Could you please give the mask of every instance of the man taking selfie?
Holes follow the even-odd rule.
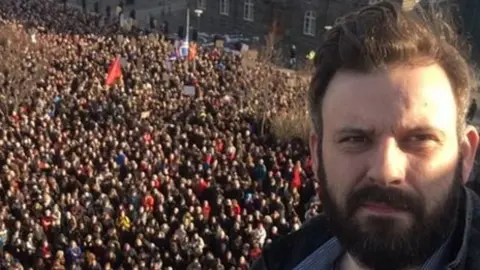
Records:
[[[429,20],[417,10],[405,11],[393,3],[384,2],[364,8],[341,19],[328,33],[316,54],[315,63],[316,68],[309,93],[309,107],[313,128],[310,145],[316,177],[319,182],[324,213],[308,220],[300,229],[266,247],[251,269],[379,270],[429,269],[480,269],[480,198],[465,185],[472,169],[479,138],[477,131],[465,121],[474,85],[472,70],[458,50],[454,31],[438,21]]]

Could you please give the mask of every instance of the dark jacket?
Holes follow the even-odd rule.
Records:
[[[255,270],[269,269],[270,270],[283,270],[292,269],[300,263],[309,255],[321,246],[333,236],[332,232],[328,229],[325,216],[323,215],[318,215],[304,224],[301,229],[275,241],[264,249],[262,256],[255,262],[250,269]],[[454,233],[454,237],[452,243],[452,251],[447,269],[452,270],[476,270],[480,269],[480,198],[469,188],[465,187],[462,193],[461,201],[458,213],[458,221]]]

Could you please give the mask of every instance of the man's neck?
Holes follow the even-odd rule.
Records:
[[[337,267],[333,270],[370,270],[370,269],[363,267],[359,264],[357,262],[349,253],[344,253],[340,259],[338,260]]]
[[[348,253],[344,253],[344,254],[339,260],[337,266],[334,270],[372,270],[371,268],[365,267],[361,265],[355,260],[353,256],[352,256]],[[417,267],[419,268],[413,268],[403,269],[406,270],[412,270],[421,269],[421,267]]]

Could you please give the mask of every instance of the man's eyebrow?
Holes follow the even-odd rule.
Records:
[[[402,129],[406,130],[407,133],[427,133],[434,134],[442,138],[446,136],[444,131],[438,128],[430,126],[414,126],[410,127],[405,127]]]
[[[445,137],[445,132],[441,129],[429,126],[414,126],[410,127],[403,127],[399,129],[405,131],[401,133],[427,133],[434,134],[440,137]],[[370,136],[375,134],[376,130],[373,128],[350,127],[349,127],[344,127],[339,129],[334,133],[338,135],[355,134],[363,134],[368,135]],[[393,131],[394,134],[398,133],[398,131]]]

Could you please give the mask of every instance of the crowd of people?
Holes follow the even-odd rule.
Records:
[[[48,47],[52,58],[32,50],[25,62],[46,59],[48,67],[26,99],[22,100],[18,110],[9,112],[0,129],[0,269],[248,269],[250,263],[262,253],[262,247],[280,236],[298,229],[304,220],[315,215],[320,209],[307,146],[302,140],[278,140],[255,112],[257,107],[269,108],[263,118],[279,113],[298,101],[301,85],[292,85],[280,71],[262,64],[246,65],[241,56],[223,53],[216,49],[200,49],[196,59],[186,64],[183,60],[168,61],[174,46],[161,36],[136,29],[126,34],[114,23],[100,23],[104,18],[68,8],[49,0],[5,0],[0,7],[0,24],[21,24],[26,31],[35,32],[35,41]],[[114,86],[104,86],[109,64],[117,57],[122,59],[122,79]],[[195,85],[196,96],[184,95],[183,85]],[[265,77],[276,79],[265,83]]]

